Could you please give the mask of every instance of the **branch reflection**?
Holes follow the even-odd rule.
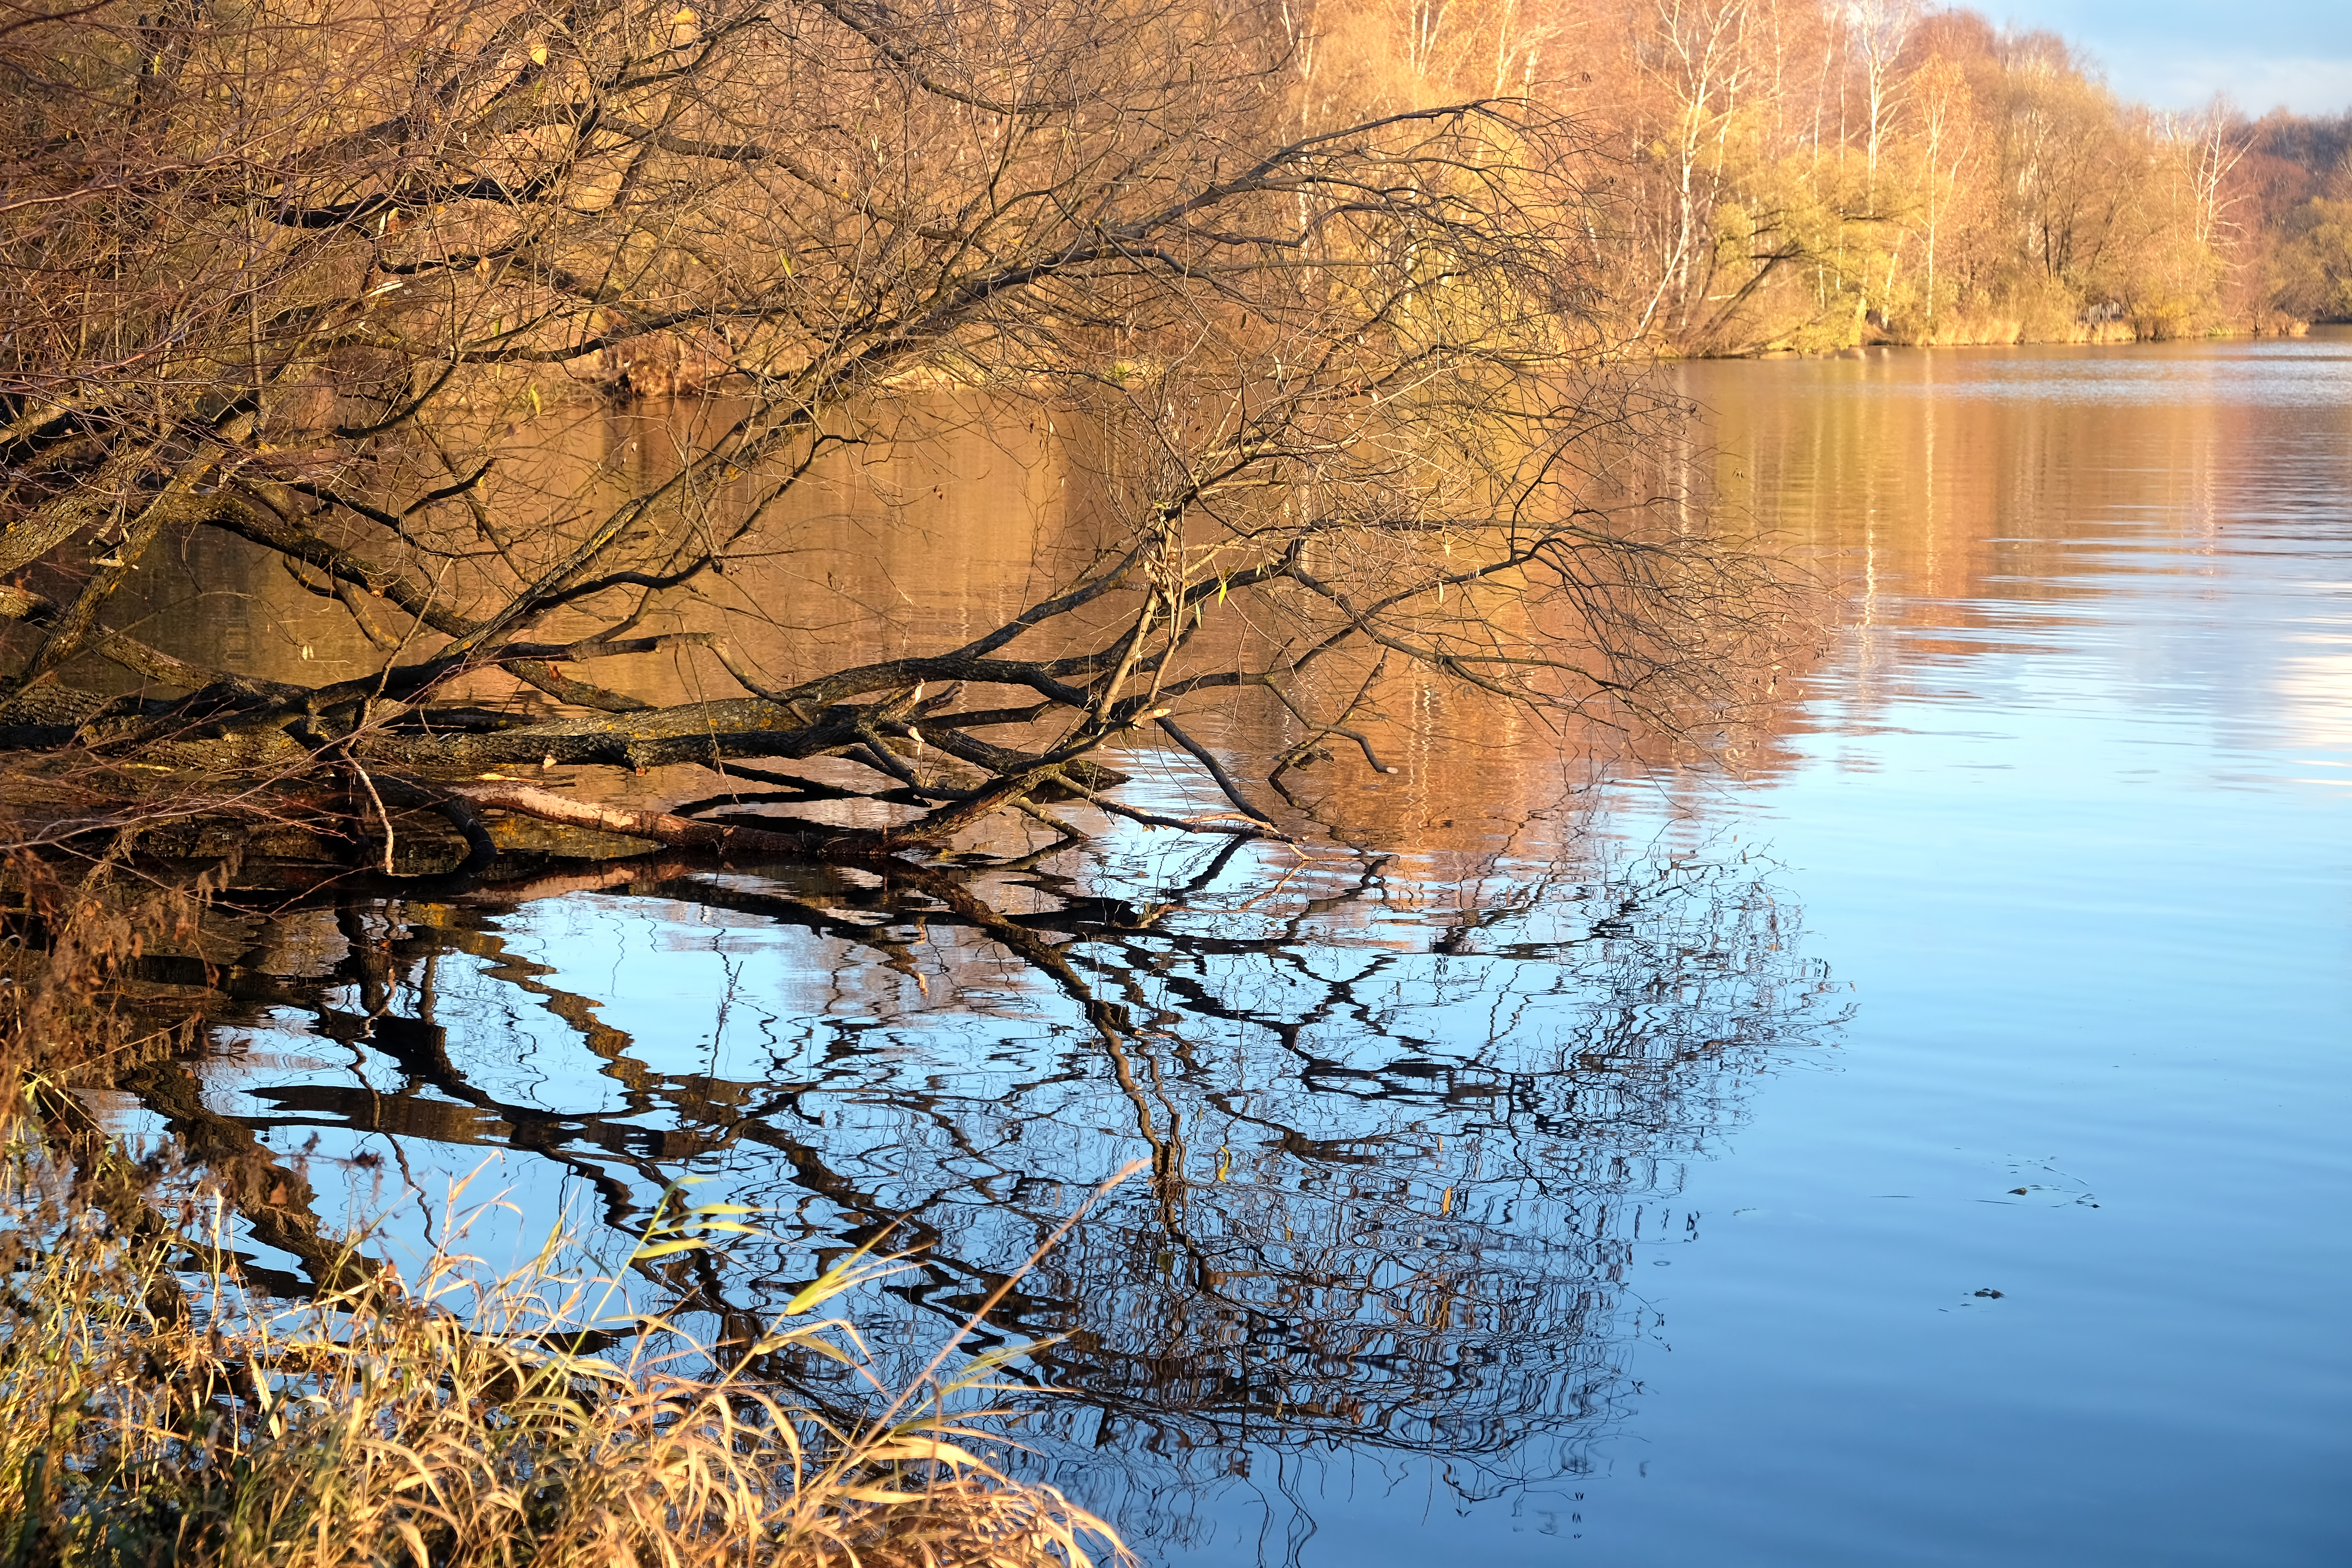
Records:
[[[1658,858],[1601,872],[1492,861],[1465,868],[1371,858],[1293,869],[1277,899],[1271,847],[1234,845],[1171,867],[1083,862],[930,869],[902,879],[837,868],[643,864],[635,881],[538,900],[487,888],[442,903],[355,901],[243,918],[244,952],[226,967],[156,958],[152,976],[215,989],[205,1117],[240,1123],[278,1157],[377,1182],[389,1154],[419,1189],[502,1150],[523,1209],[541,1221],[583,1187],[618,1256],[667,1182],[701,1175],[698,1196],[761,1205],[770,1234],[730,1250],[641,1265],[666,1307],[743,1339],[827,1261],[883,1234],[917,1266],[864,1299],[861,1325],[876,1346],[928,1351],[1042,1241],[1103,1173],[1141,1152],[1150,1163],[1018,1285],[968,1350],[1053,1340],[1008,1363],[1007,1375],[1044,1389],[1022,1437],[1143,1540],[1190,1538],[1209,1481],[1331,1450],[1430,1458],[1465,1497],[1570,1471],[1627,1408],[1627,1350],[1647,1321],[1629,1271],[1644,1244],[1696,1240],[1700,1218],[1681,1201],[1685,1165],[1741,1121],[1749,1079],[1835,1026],[1839,1004],[1769,884],[1736,858]],[[821,1363],[768,1370],[820,1393],[832,1368]],[[185,1095],[146,1102],[174,1127],[194,1115]]]

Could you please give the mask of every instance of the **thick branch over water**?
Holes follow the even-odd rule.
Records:
[[[1266,16],[1180,0],[1092,0],[1023,21],[895,18],[828,3],[686,11],[608,0],[554,31],[529,6],[392,7],[373,29],[226,12],[152,16],[113,3],[0,33],[26,116],[0,133],[1,215],[0,541],[0,746],[88,761],[84,783],[163,769],[231,795],[310,777],[372,798],[379,774],[455,812],[499,769],[792,764],[785,816],[711,824],[712,803],[646,837],[703,847],[765,832],[813,853],[940,851],[1004,813],[1076,837],[1097,815],[1220,835],[1297,833],[1297,772],[1344,739],[1381,772],[1373,733],[1391,695],[1456,689],[1566,734],[1643,726],[1686,737],[1722,728],[1788,611],[1768,572],[1696,504],[1676,400],[1653,393],[1612,335],[1599,286],[1612,218],[1581,126],[1519,100],[1476,100],[1316,127],[1291,116],[1281,82],[1294,40]],[[1062,476],[1030,520],[1075,545],[1033,568],[1021,611],[966,605],[885,637],[876,595],[823,567],[822,508],[961,428]],[[257,605],[255,561],[368,651],[334,679],[190,632],[221,605]],[[888,510],[875,552],[1000,527],[954,512],[942,488]],[[1208,811],[1121,797],[1145,749],[1186,776]],[[563,433],[596,405],[625,439],[590,452]],[[191,583],[199,612],[157,599],[166,566]],[[1253,713],[1274,727],[1259,755],[1236,743]]]

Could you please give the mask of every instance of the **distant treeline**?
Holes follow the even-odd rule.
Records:
[[[1626,326],[1670,353],[1825,352],[1861,343],[2111,340],[2295,331],[2305,321],[2352,317],[2352,113],[2325,121],[2277,113],[2251,121],[2221,100],[2193,114],[2163,114],[2116,97],[2094,64],[2049,32],[2003,32],[1971,10],[1930,10],[1901,0],[1282,0],[1302,121],[1309,127],[1412,104],[1487,95],[1525,95],[1575,114],[1593,133],[1589,177],[1622,229],[1597,248],[1619,268],[1610,291]]]

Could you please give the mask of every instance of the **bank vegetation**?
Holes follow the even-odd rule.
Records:
[[[1457,93],[1521,93],[1577,117],[1594,132],[1605,187],[1626,220],[1606,254],[1611,293],[1625,328],[1668,353],[1829,352],[1860,345],[2158,340],[2217,333],[2273,333],[2352,314],[2344,204],[2352,197],[2352,118],[2250,117],[2222,99],[2191,113],[2156,111],[2117,97],[2095,61],[2051,32],[1999,29],[1979,11],[1896,0],[1407,0],[1379,6],[1323,0],[1293,8],[1300,47],[1290,61],[1305,122]]]

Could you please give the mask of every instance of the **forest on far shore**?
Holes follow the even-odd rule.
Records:
[[[2352,117],[2249,116],[2222,100],[2194,114],[2163,113],[2120,99],[2105,85],[2096,62],[2049,32],[2002,31],[1978,13],[1883,0],[1296,0],[1286,5],[1302,119],[1334,122],[1430,101],[1523,93],[1577,117],[1596,137],[1589,177],[1622,220],[1611,292],[1628,329],[1668,353],[1824,353],[1859,344],[2160,339],[2222,332],[2284,332],[2314,321],[2352,319]]]

